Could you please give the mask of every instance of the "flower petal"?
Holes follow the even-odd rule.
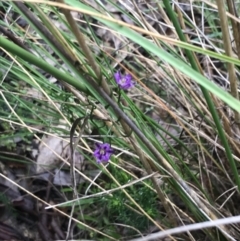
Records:
[[[124,76],[123,77],[119,71],[115,73],[114,76],[116,82],[120,88],[126,90],[134,86],[135,84],[136,83],[132,80],[132,76],[131,74],[127,74]]]
[[[121,75],[119,71],[115,73],[114,76],[116,82],[117,82],[118,84],[121,79]]]
[[[131,82],[132,80],[132,75],[130,74],[126,74],[125,76],[126,82]]]
[[[110,158],[113,153],[113,149],[112,149],[110,144],[108,143],[96,143],[95,145],[95,149],[93,153],[93,154],[96,159],[97,163],[105,162],[109,161]]]
[[[101,148],[106,150],[110,148],[110,144],[108,143],[103,143],[101,146]]]

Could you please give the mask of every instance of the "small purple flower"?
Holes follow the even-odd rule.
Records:
[[[105,143],[101,144],[99,143],[97,143],[95,144],[96,148],[94,152],[94,154],[93,154],[96,159],[97,163],[106,162],[108,162],[110,158],[113,153],[113,149],[111,147],[109,143]]]
[[[116,82],[120,88],[126,90],[134,86],[135,84],[135,83],[132,79],[132,78],[131,74],[127,74],[122,76],[120,72],[119,71],[115,73],[114,76]]]

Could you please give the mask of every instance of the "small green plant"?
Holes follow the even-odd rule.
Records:
[[[17,212],[11,204],[11,202],[7,196],[6,194],[2,193],[0,193],[0,204],[4,206],[6,209],[7,214],[10,215],[14,215],[12,216],[17,217]]]

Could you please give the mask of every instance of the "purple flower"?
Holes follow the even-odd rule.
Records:
[[[101,143],[97,143],[95,144],[96,148],[94,152],[94,156],[96,159],[97,163],[106,162],[108,162],[110,158],[113,153],[113,149],[111,148],[110,144],[106,143],[100,144]]]
[[[120,72],[119,71],[115,73],[114,76],[116,82],[120,88],[126,90],[134,86],[135,84],[135,83],[132,79],[132,78],[131,74],[127,74],[122,76]]]

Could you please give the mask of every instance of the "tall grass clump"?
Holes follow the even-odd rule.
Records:
[[[67,239],[106,240],[160,240],[163,231],[179,227],[179,232],[165,234],[166,240],[238,240],[240,235],[239,225],[236,221],[216,226],[215,221],[239,215],[240,181],[238,172],[240,156],[239,141],[240,128],[239,75],[240,62],[238,4],[231,1],[201,2],[179,1],[94,1],[59,0],[51,1],[0,2],[1,15],[0,32],[0,75],[1,79],[0,100],[1,137],[0,150],[5,160],[39,168],[37,159],[32,156],[32,142],[36,140],[47,147],[50,143],[44,143],[44,138],[51,136],[67,142],[70,150],[67,156],[57,156],[62,162],[54,164],[53,168],[64,169],[72,178],[68,185],[57,185],[53,188],[62,197],[53,203],[31,193],[34,200],[38,198],[46,207],[64,220],[60,226]],[[212,221],[212,226],[207,228],[199,227],[195,230],[181,231],[181,226]],[[83,160],[79,168],[76,151]],[[24,186],[19,185],[20,191],[26,191]],[[26,171],[25,178],[30,178],[30,174]],[[2,172],[1,177],[7,179],[6,175]]]

